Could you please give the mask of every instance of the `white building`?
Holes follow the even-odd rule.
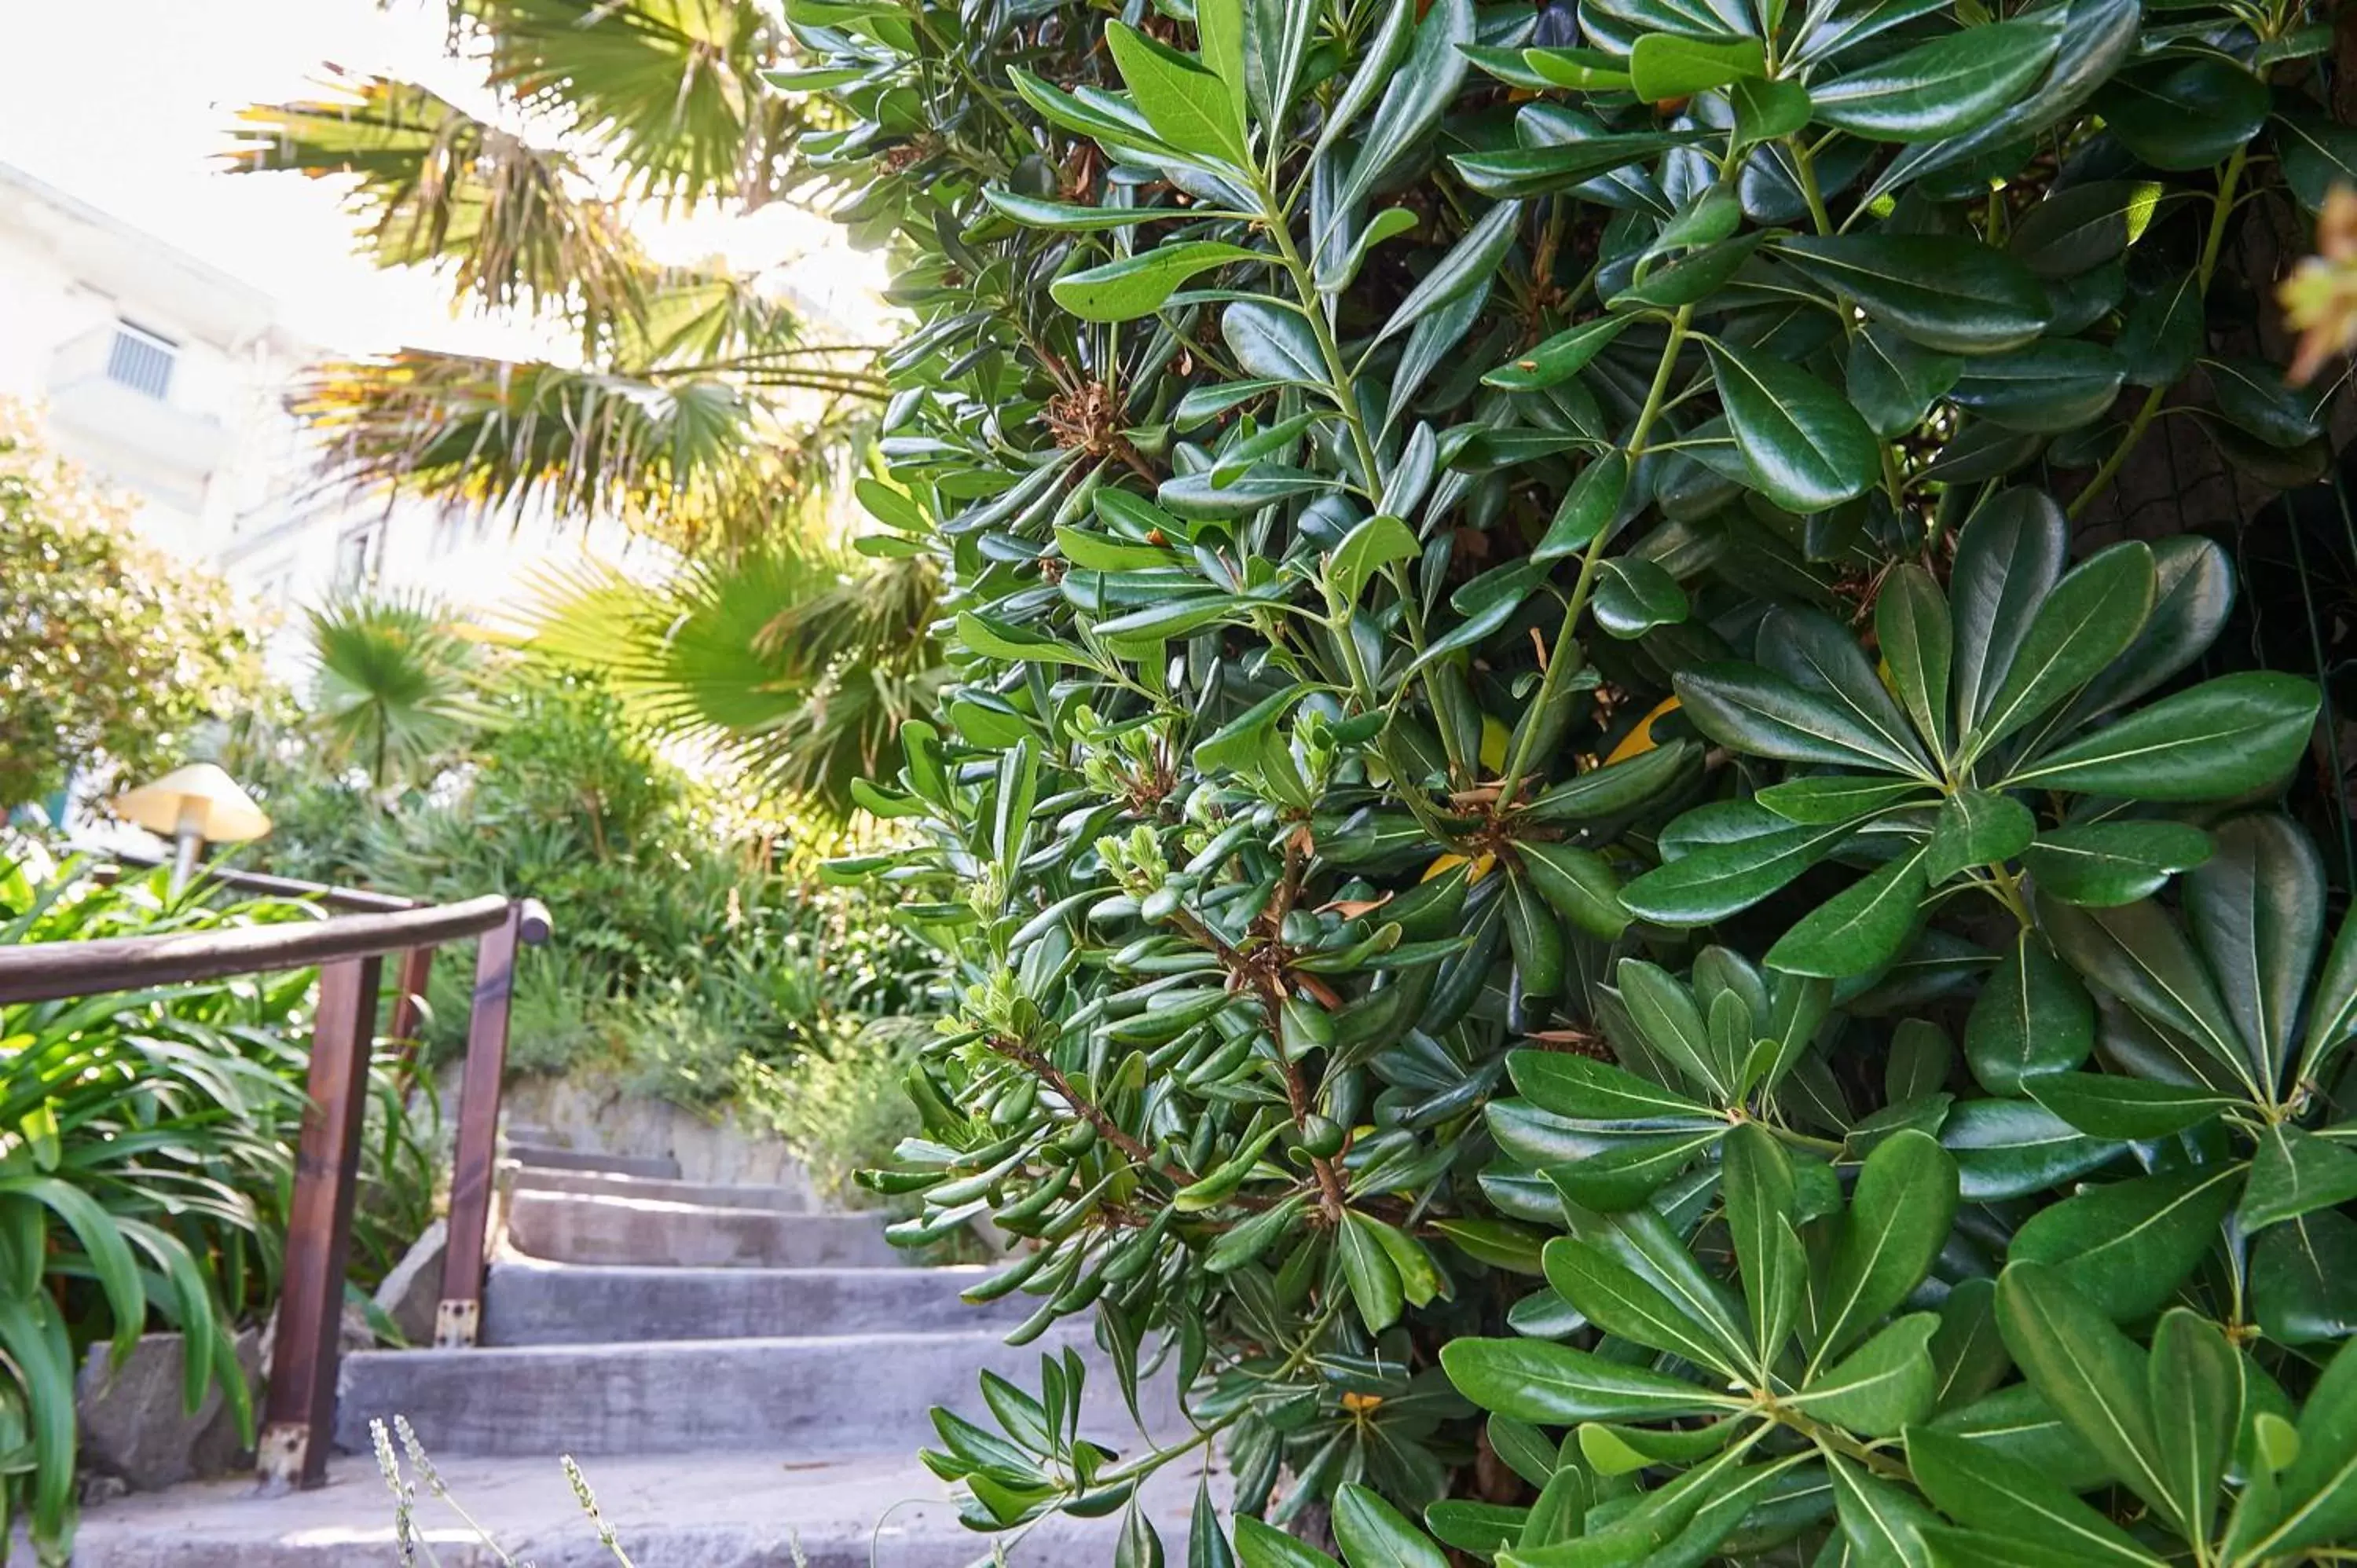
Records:
[[[509,597],[537,564],[581,547],[543,527],[442,514],[435,506],[322,486],[312,445],[283,403],[303,367],[332,353],[287,332],[269,295],[139,229],[0,163],[0,393],[42,410],[57,447],[135,503],[137,526],[159,547],[222,574],[240,593],[282,613],[296,612],[357,584],[434,592],[458,608],[486,609]]]

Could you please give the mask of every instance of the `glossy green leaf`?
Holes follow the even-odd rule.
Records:
[[[1622,507],[1631,470],[1626,453],[1617,450],[1601,455],[1586,467],[1566,492],[1544,536],[1532,553],[1531,559],[1544,564],[1584,551],[1613,522]]]
[[[1919,912],[1929,886],[1923,871],[1923,850],[1908,853],[1831,897],[1794,925],[1770,948],[1764,961],[1784,972],[1837,979],[1878,971],[1900,955],[1915,929]]]
[[[1813,1418],[1851,1433],[1871,1437],[1891,1436],[1931,1412],[1936,1395],[1937,1376],[1927,1346],[1940,1321],[1934,1314],[1916,1313],[1896,1319],[1832,1367],[1813,1377],[1789,1402]]]
[[[1342,1487],[1335,1496],[1331,1521],[1336,1540],[1351,1567],[1380,1565],[1385,1568],[1447,1568],[1448,1557],[1406,1519],[1374,1491],[1361,1484]]]
[[[2009,1265],[1998,1280],[1998,1321],[2007,1344],[2029,1382],[2130,1489],[2177,1523],[2162,1471],[2161,1444],[2148,1392],[2145,1353],[2049,1265],[2026,1262]]]
[[[1933,1568],[1922,1533],[1925,1528],[1936,1524],[1938,1516],[1910,1493],[1835,1454],[1826,1459],[1846,1551],[1844,1561],[1859,1568]]]
[[[1300,382],[1324,387],[1328,371],[1322,355],[1308,324],[1297,310],[1258,301],[1245,300],[1232,303],[1222,316],[1222,333],[1240,369],[1251,376],[1267,381]]]
[[[1658,627],[1676,624],[1685,619],[1690,605],[1676,579],[1657,564],[1637,557],[1609,557],[1602,563],[1591,604],[1598,625],[1610,636],[1623,639],[1635,639]]]
[[[2060,1071],[2023,1079],[2024,1090],[2073,1128],[2099,1140],[2144,1141],[2159,1138],[2200,1125],[2241,1102],[2238,1099],[2205,1090],[2113,1075]]]
[[[2243,1355],[2216,1324],[2186,1308],[2176,1308],[2165,1314],[2154,1334],[2147,1375],[2149,1395],[2161,1444],[2159,1470],[2179,1518],[2187,1523],[2189,1535],[2197,1541],[2213,1540],[2217,1508],[2244,1423],[2247,1378]]]
[[[1674,683],[1684,710],[1698,729],[1714,741],[1750,755],[1893,772],[1906,768],[1906,757],[1895,752],[1890,739],[1826,700],[1770,671],[1753,665],[1728,662],[1706,664],[1679,673]]]
[[[2055,188],[2020,218],[2008,242],[2008,251],[2039,276],[2051,278],[2077,276],[2118,257],[2142,238],[2162,209],[2167,188],[2152,181],[2110,180],[2085,182]]]
[[[1945,1243],[1958,1199],[1956,1161],[1932,1139],[1918,1132],[1901,1132],[1878,1145],[1862,1165],[1856,1189],[1837,1230],[1823,1292],[1813,1301],[1813,1339],[1819,1359],[1839,1354],[1912,1292]]]
[[[1476,42],[1472,0],[1435,0],[1418,22],[1406,58],[1384,85],[1382,100],[1370,118],[1369,128],[1340,190],[1337,207],[1347,209],[1377,186],[1434,125],[1458,92],[1468,65],[1461,47]]]
[[[1739,148],[1788,136],[1807,125],[1813,107],[1806,87],[1796,81],[1748,78],[1735,82],[1728,92],[1736,119],[1736,141]]]
[[[2242,1175],[2234,1166],[2222,1166],[2090,1187],[2033,1215],[2016,1233],[2007,1253],[2009,1260],[2043,1262],[2116,1322],[2142,1318],[2162,1305],[2220,1239],[2220,1226],[2240,1190]]]
[[[1823,858],[1855,831],[1852,823],[1792,825],[1756,807],[1756,815],[1741,814],[1744,830],[1686,851],[1676,859],[1628,882],[1620,891],[1621,904],[1639,918],[1675,926],[1706,924],[1745,908],[1781,888]]]
[[[2092,793],[2126,794],[2151,801],[2223,800],[2276,782],[2291,770],[2306,746],[2319,706],[2318,688],[2300,677],[2267,670],[2222,676],[2168,698],[2016,768],[2005,784]]]
[[[1975,1077],[1990,1092],[2008,1096],[2026,1091],[2033,1079],[2074,1069],[2087,1058],[2094,1044],[2093,1004],[2070,968],[2055,957],[2038,932],[2018,929],[1996,969],[1988,976],[1967,1017],[1963,1045]]]
[[[1873,433],[1837,392],[1808,372],[1778,360],[1714,342],[1709,346],[1724,407],[1738,446],[1770,499],[1796,513],[1818,510],[1861,493],[1879,478],[1879,449]]]
[[[1571,928],[1605,941],[1619,938],[1631,919],[1619,899],[1620,878],[1609,861],[1598,853],[1568,844],[1531,842],[1517,846],[1517,854],[1528,882]]]
[[[1970,1440],[1935,1430],[1914,1426],[1906,1433],[1906,1452],[1910,1471],[1924,1492],[1950,1517],[2005,1539],[2010,1548],[2024,1542],[2046,1542],[2077,1563],[2134,1564],[2140,1568],[2157,1568],[2160,1561],[2116,1524],[2034,1467]]]
[[[1747,1359],[1744,1347],[1713,1332],[1712,1320],[1694,1314],[1651,1282],[1588,1242],[1565,1236],[1546,1243],[1544,1254],[1544,1273],[1555,1289],[1601,1330],[1664,1351],[1732,1377]]]
[[[1394,311],[1375,338],[1378,342],[1406,330],[1441,307],[1489,281],[1513,242],[1523,211],[1521,202],[1508,199],[1490,209],[1423,277]]]
[[[1814,118],[1819,123],[1865,137],[1889,142],[1922,142],[1964,134],[1997,116],[2025,95],[2054,56],[2057,41],[2048,29],[2032,22],[2010,21],[1976,26],[1914,48],[1869,67],[1811,87]]]
[[[2112,907],[2130,903],[2157,892],[2176,874],[2199,866],[2212,857],[2210,836],[2187,824],[2154,820],[2096,822],[2048,831],[2023,854],[2024,865],[2040,890],[2062,901],[2084,907]]]
[[[1236,1549],[1244,1568],[1342,1568],[1334,1559],[1251,1515],[1238,1515],[1234,1520]]]
[[[1139,110],[1160,140],[1183,152],[1232,167],[1247,167],[1250,160],[1240,96],[1216,75],[1122,22],[1111,22],[1105,27],[1104,38]]]
[[[1975,759],[2087,683],[2128,648],[2151,612],[2158,586],[2153,553],[2138,542],[2126,542],[2102,550],[2063,575],[2040,605],[2000,682],[1962,746],[1962,756]]]
[[[1869,317],[1888,324],[1908,339],[1934,350],[1961,354],[1985,354],[2017,348],[2036,338],[2048,324],[2045,290],[2018,260],[1982,245],[1948,237],[1904,235],[1854,234],[1797,237],[1779,242],[1775,252],[1781,259],[1827,288],[1856,302]]]
[[[1901,563],[1886,577],[1875,605],[1875,629],[1881,658],[1893,691],[1921,736],[1938,756],[1944,756],[1954,734],[1949,724],[1949,690],[1953,632],[1946,597],[1929,572],[1914,563]]]
[[[2042,340],[2014,349],[1968,360],[1950,395],[1958,404],[2006,429],[2043,434],[2070,430],[2087,424],[2102,414],[2116,396],[2125,379],[2126,365],[2110,349],[2081,339]]]
[[[2269,116],[2271,99],[2265,82],[2237,63],[2218,55],[2201,54],[2120,73],[2096,96],[2095,104],[2109,131],[2147,164],[2165,170],[2194,170],[2213,166],[2255,138]]]
[[[1465,183],[1476,192],[1499,199],[1544,195],[1571,188],[1597,177],[1657,155],[1691,139],[1676,133],[1633,132],[1622,134],[1597,134],[1565,143],[1483,153],[1451,155],[1450,162]]]
[[[1940,1141],[1954,1157],[1962,1196],[1968,1201],[1991,1203],[2046,1190],[2099,1169],[2121,1154],[2120,1144],[2087,1137],[2033,1101],[1968,1100],[1952,1109],[1941,1125]]]
[[[1414,533],[1397,518],[1380,514],[1359,524],[1347,534],[1326,564],[1328,590],[1335,602],[1345,607],[1356,605],[1368,583],[1388,566],[1416,558],[1422,549]]]
[[[1631,88],[1640,98],[1656,102],[1684,99],[1702,91],[1767,74],[1764,49],[1758,38],[1716,40],[1689,38],[1672,33],[1648,33],[1639,38],[1627,60]]]
[[[2260,1135],[2237,1219],[2245,1231],[2255,1232],[2275,1224],[2357,1199],[2357,1152],[2293,1126],[2278,1123],[2267,1127]]]
[[[2029,846],[2036,833],[2036,820],[2027,808],[2011,798],[1975,789],[1961,789],[1942,802],[1924,856],[1923,872],[1934,886],[1970,868],[2007,864]]]
[[[1567,1425],[1585,1421],[1659,1421],[1718,1413],[1731,1403],[1694,1383],[1566,1347],[1536,1340],[1458,1337],[1441,1345],[1440,1361],[1457,1390],[1479,1407],[1522,1420],[1553,1425]]]
[[[1846,393],[1872,431],[1887,438],[1902,435],[1921,425],[1937,402],[1946,395],[1963,373],[1964,360],[1957,355],[1932,351],[1910,342],[1886,325],[1869,323],[1853,338],[1845,368]]]
[[[1484,383],[1514,391],[1540,390],[1572,378],[1632,323],[1626,316],[1604,316],[1567,328],[1516,359],[1484,376]]]

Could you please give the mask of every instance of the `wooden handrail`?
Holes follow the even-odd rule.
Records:
[[[448,1249],[437,1316],[437,1344],[468,1347],[479,1323],[500,1087],[518,948],[549,939],[551,919],[539,901],[490,895],[455,903],[227,929],[0,947],[0,1004],[33,1003],[318,966],[318,996],[282,1268],[282,1289],[256,1465],[266,1490],[323,1486],[335,1408],[342,1302],[384,958],[402,954],[404,993],[423,990],[426,962],[436,945],[481,937],[458,1116]],[[245,886],[317,897],[343,891],[238,873]],[[395,999],[394,1034],[414,1027],[414,997]]]
[[[199,865],[194,882],[199,891],[208,885],[264,896],[317,902],[333,909],[349,912],[395,912],[425,907],[421,899],[373,890],[336,886],[222,866]],[[143,870],[156,870],[170,864],[167,861],[121,850],[104,850],[119,863]],[[101,881],[119,880],[122,865],[102,865],[92,868],[92,876]]]
[[[339,916],[316,921],[61,943],[40,943],[0,949],[0,1004],[29,1003],[301,968],[457,940],[490,930],[505,922],[512,901],[502,895],[488,895],[463,902],[388,913]],[[521,937],[526,943],[544,940],[551,928],[547,913],[536,900],[523,900]]]

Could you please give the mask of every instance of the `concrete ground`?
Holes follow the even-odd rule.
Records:
[[[1121,1516],[1103,1520],[1049,1520],[1018,1541],[977,1534],[962,1527],[945,1485],[909,1459],[864,1457],[836,1463],[789,1465],[739,1454],[597,1459],[584,1466],[602,1512],[637,1568],[952,1568],[988,1562],[994,1539],[1012,1541],[1006,1560],[1016,1568],[1100,1568],[1110,1560]],[[256,1497],[250,1480],[233,1479],[121,1498],[86,1512],[71,1563],[84,1568],[397,1568],[393,1501],[370,1459],[339,1457],[324,1489],[274,1498]],[[460,1457],[436,1465],[453,1495],[517,1563],[545,1568],[615,1568],[554,1461]],[[491,1568],[503,1563],[445,1503],[421,1494],[413,1516],[425,1547],[417,1560],[448,1568]],[[1185,1562],[1188,1521],[1199,1473],[1192,1455],[1154,1478],[1145,1501],[1171,1562]]]

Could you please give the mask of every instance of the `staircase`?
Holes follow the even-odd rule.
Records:
[[[335,1434],[344,1458],[323,1492],[200,1507],[201,1486],[124,1499],[88,1517],[74,1561],[96,1568],[265,1568],[393,1562],[390,1501],[370,1461],[370,1421],[404,1415],[459,1499],[519,1556],[553,1565],[608,1563],[573,1506],[554,1460],[577,1455],[638,1568],[785,1568],[798,1549],[813,1568],[957,1568],[988,1555],[990,1540],[959,1527],[944,1487],[914,1459],[932,1441],[930,1407],[978,1408],[977,1375],[985,1368],[1036,1387],[1039,1355],[1075,1337],[1010,1349],[1002,1337],[1037,1304],[1026,1298],[974,1308],[957,1299],[985,1270],[911,1266],[886,1241],[878,1215],[816,1211],[797,1188],[690,1184],[670,1158],[610,1156],[511,1140],[507,1236],[486,1283],[479,1348],[466,1351],[363,1350],[344,1359]],[[1009,1552],[1012,1563],[1072,1568],[1110,1563],[1117,1520],[1050,1521]],[[1095,1355],[1084,1430],[1127,1451],[1140,1443],[1102,1359]],[[1183,1552],[1194,1474],[1149,1487],[1146,1502],[1168,1544]],[[478,1562],[444,1533],[435,1546],[451,1568]],[[419,1518],[443,1527],[449,1516],[429,1498]],[[1159,1431],[1185,1431],[1165,1401]]]

